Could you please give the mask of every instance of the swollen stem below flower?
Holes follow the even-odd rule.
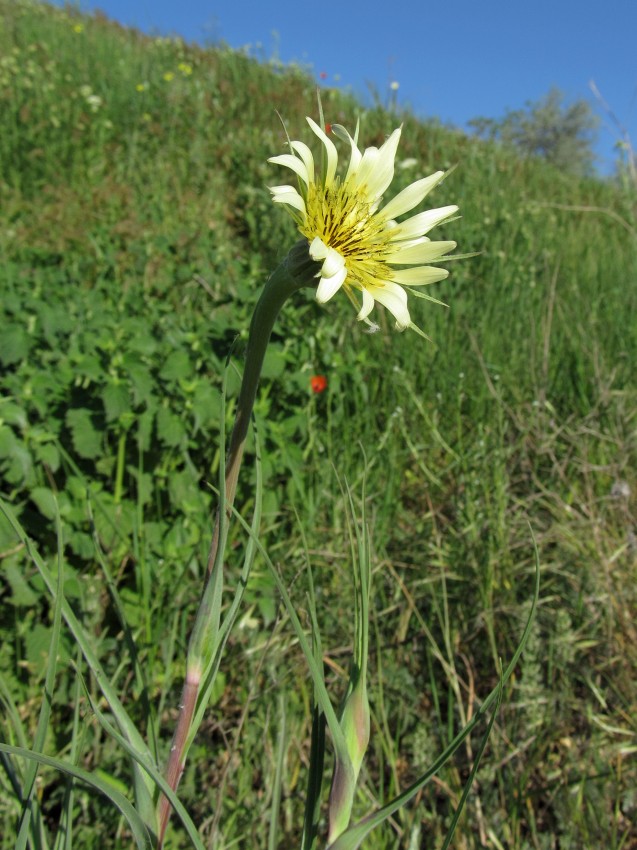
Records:
[[[231,517],[240,467],[265,354],[275,321],[283,305],[290,296],[303,287],[316,285],[316,275],[320,267],[309,255],[307,240],[303,239],[295,244],[285,259],[268,280],[254,311],[250,327],[243,378],[238,401],[236,417],[231,437],[226,466],[225,489],[225,507],[228,521]],[[214,567],[217,562],[220,538],[221,517],[218,510],[209,554],[203,595],[197,614],[188,651],[187,673],[180,703],[180,708],[165,775],[172,790],[176,791],[184,769],[188,746],[196,731],[192,726],[201,683],[206,677],[208,669],[201,669],[201,661],[210,658],[211,654],[204,645],[197,645],[218,632],[218,622],[208,622],[216,608],[207,601],[206,588],[213,578]],[[171,807],[163,793],[158,802],[158,850],[162,847]]]

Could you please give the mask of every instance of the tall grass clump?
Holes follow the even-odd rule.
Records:
[[[469,782],[471,789],[453,841],[465,848],[637,847],[637,634],[636,454],[637,242],[634,232],[634,188],[626,181],[575,177],[433,122],[365,105],[340,89],[321,90],[325,120],[352,129],[360,116],[360,147],[380,146],[400,122],[403,127],[394,183],[395,192],[439,168],[451,172],[436,192],[436,206],[457,204],[463,217],[440,229],[473,258],[454,263],[449,281],[428,291],[450,309],[419,301],[409,309],[434,344],[393,330],[393,319],[378,308],[379,333],[367,334],[344,298],[322,306],[302,289],[277,317],[263,368],[227,541],[220,617],[237,616],[187,760],[164,847],[301,847],[313,830],[326,836],[327,793],[309,816],[305,809],[308,767],[314,765],[321,704],[301,645],[303,639],[333,701],[347,707],[363,612],[368,612],[367,660],[370,742],[351,803],[354,823],[406,792],[472,722],[453,759],[364,841],[376,850],[443,846]],[[281,66],[220,45],[206,48],[123,28],[103,18],[28,0],[0,0],[0,424],[1,738],[0,847],[125,846],[145,839],[177,720],[188,644],[201,594],[225,461],[224,440],[235,418],[249,318],[265,280],[298,237],[293,222],[271,206],[272,158],[286,144],[277,109],[292,139],[307,139],[303,116],[316,114],[315,84],[309,69]],[[525,654],[506,683],[500,679],[529,622]],[[539,552],[541,593],[532,622],[536,564],[533,538]]]

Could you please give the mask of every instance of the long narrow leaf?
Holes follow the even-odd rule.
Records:
[[[284,695],[280,693],[277,715],[280,724],[278,732],[277,748],[275,766],[275,772],[273,784],[272,803],[270,807],[270,824],[268,838],[268,850],[276,850],[277,845],[278,825],[282,791],[283,771],[287,739],[286,720],[286,709]]]
[[[193,722],[193,730],[198,729],[201,723],[206,710],[227,642],[239,612],[241,603],[245,592],[256,553],[255,541],[258,537],[261,522],[263,495],[263,479],[259,433],[256,422],[253,417],[253,429],[256,453],[255,459],[256,482],[254,511],[251,526],[251,532],[246,549],[242,568],[232,601],[219,628],[218,641],[211,667],[204,680],[198,700],[196,713]]]
[[[534,594],[531,607],[523,633],[513,656],[498,684],[489,694],[472,719],[451,742],[430,768],[425,773],[400,795],[377,811],[372,813],[347,830],[334,842],[330,845],[329,850],[356,850],[370,832],[412,799],[438,772],[453,755],[475,727],[485,716],[491,706],[500,699],[501,690],[516,666],[528,638],[539,598],[540,576],[539,554],[533,538],[535,550],[536,566]]]
[[[81,768],[64,762],[58,759],[20,747],[16,747],[0,743],[0,752],[27,759],[33,760],[43,765],[49,766],[61,772],[69,775],[98,791],[108,798],[124,817],[130,826],[136,845],[141,850],[151,850],[152,846],[151,838],[145,823],[129,800],[104,779]]]
[[[153,708],[150,701],[146,674],[143,666],[140,662],[136,642],[126,617],[125,610],[116,584],[112,576],[103,553],[96,527],[94,521],[91,505],[89,501],[88,506],[89,517],[93,530],[93,543],[97,559],[103,574],[117,614],[124,638],[124,642],[129,652],[139,689],[142,708],[144,716],[148,718],[146,727],[153,745],[153,759],[158,760],[157,746],[154,733],[155,723]]]
[[[312,723],[310,753],[304,821],[301,850],[311,850],[318,834],[318,827],[320,818],[321,796],[325,755],[325,715],[316,701],[312,711]]]
[[[72,777],[67,777],[67,785],[64,796],[58,831],[53,850],[72,850],[73,809],[74,797],[74,782]],[[75,765],[79,758],[80,748],[79,744],[80,736],[80,704],[82,680],[80,676],[76,676],[75,685],[75,691],[74,710],[71,743],[69,755],[70,762]],[[78,647],[77,652],[76,669],[79,669],[82,658],[81,652]]]
[[[321,796],[325,758],[325,734],[326,720],[318,699],[316,687],[313,686],[312,723],[306,798],[301,850],[312,850],[318,833],[321,810]],[[323,674],[323,656],[320,629],[318,623],[315,592],[307,540],[304,528],[297,514],[297,520],[303,543],[307,568],[308,586],[308,605],[312,626],[312,643],[316,668]]]
[[[325,716],[335,750],[343,760],[348,759],[348,752],[344,736],[325,686],[322,667],[317,661],[299,619],[286,587],[263,545],[252,533],[252,529],[239,513],[233,507],[233,512],[242,526],[255,540],[255,545],[263,558],[276,584],[307,663],[316,692],[316,697]]]
[[[503,682],[501,677],[497,701],[486,729],[475,757],[471,772],[466,782],[459,802],[454,813],[450,826],[441,850],[447,850],[451,842],[468,796],[474,782],[483,753],[490,735],[501,704]]]
[[[56,500],[57,560],[58,570],[53,612],[53,620],[44,687],[44,696],[42,700],[33,746],[33,751],[40,752],[44,750],[53,699],[61,625],[61,611],[63,599],[63,551],[62,532],[58,508]],[[32,815],[38,820],[38,808],[37,800],[34,796],[35,783],[38,770],[38,762],[30,761],[26,771],[23,795],[23,809],[16,844],[16,850],[25,850],[31,829]],[[42,825],[34,822],[34,846],[43,850],[49,846]]]
[[[191,841],[196,850],[206,850],[195,825],[187,811],[158,768],[151,759],[140,754],[108,721],[91,698],[90,694],[86,691],[92,709],[101,725],[107,733],[111,737],[129,754],[134,761],[148,776],[166,797],[182,822]]]
[[[138,752],[143,753],[148,759],[150,752],[111,684],[100,662],[92,648],[90,638],[77,619],[64,597],[61,601],[61,612],[100,688],[122,732]],[[29,555],[43,579],[51,596],[56,599],[56,584],[49,570],[28,537],[8,504],[0,497],[0,508],[18,536],[25,546]],[[140,810],[148,813],[149,818],[153,808],[149,798],[152,784],[144,774],[141,784],[136,784],[136,790],[140,797],[138,803]]]

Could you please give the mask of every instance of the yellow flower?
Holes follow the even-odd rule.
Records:
[[[164,73],[163,77],[164,81],[169,82],[171,82],[174,78],[174,72],[169,71]]]
[[[449,271],[425,264],[439,261],[457,246],[453,241],[431,241],[426,235],[431,229],[456,213],[458,208],[454,205],[422,212],[398,223],[396,218],[414,209],[444,177],[441,171],[412,183],[381,208],[381,202],[393,179],[395,158],[402,129],[396,129],[380,148],[370,147],[361,152],[357,145],[357,132],[354,139],[340,124],[327,128],[351,147],[350,162],[345,176],[337,176],[338,156],[336,147],[328,136],[310,117],[308,123],[325,148],[325,163],[320,176],[316,172],[314,158],[308,146],[301,141],[289,141],[293,153],[272,157],[268,161],[291,169],[299,177],[299,190],[289,184],[270,188],[275,203],[285,204],[308,242],[311,257],[322,264],[316,296],[319,303],[325,303],[342,287],[358,309],[358,319],[366,321],[377,301],[394,315],[397,329],[418,328],[412,323],[407,303],[407,291],[423,296],[411,288],[431,284],[447,277]],[[361,292],[362,305],[357,303],[354,292]]]

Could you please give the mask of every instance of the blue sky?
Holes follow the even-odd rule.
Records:
[[[370,83],[386,100],[390,82],[399,82],[398,101],[423,117],[434,116],[461,128],[475,116],[501,117],[507,109],[519,108],[542,97],[553,86],[560,87],[568,100],[587,98],[602,117],[597,148],[600,171],[612,171],[618,131],[596,103],[588,84],[593,80],[637,146],[637,0],[507,0],[448,0],[444,3],[428,3],[421,0],[382,3],[372,0],[325,0],[314,3],[249,0],[80,0],[80,9],[101,9],[110,17],[148,32],[180,35],[188,40],[211,43],[221,40],[236,48],[251,44],[254,54],[310,65],[315,75],[326,74],[325,84],[348,88],[369,102]]]

